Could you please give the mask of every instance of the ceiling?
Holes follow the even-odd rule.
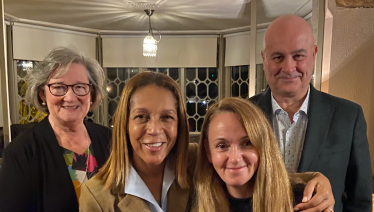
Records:
[[[82,28],[106,31],[148,31],[148,18],[143,9],[154,9],[155,11],[151,19],[153,27],[161,31],[200,30],[225,30],[250,26],[250,18],[251,4],[250,0],[4,0],[4,10],[6,19],[10,21],[21,22],[49,23],[65,25]],[[257,0],[257,24],[267,24],[280,15],[292,13],[303,17],[311,13],[312,9],[312,0]]]

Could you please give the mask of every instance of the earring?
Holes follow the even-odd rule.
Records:
[[[41,104],[44,106],[46,106],[46,103],[43,101]]]
[[[90,104],[91,105],[94,103],[91,101]]]

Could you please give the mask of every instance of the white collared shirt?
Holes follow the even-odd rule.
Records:
[[[303,103],[298,111],[294,115],[292,124],[287,112],[282,109],[271,94],[272,101],[273,117],[273,126],[274,132],[279,144],[280,149],[287,171],[291,173],[297,172],[303,148],[307,126],[308,119],[307,115],[309,100],[310,87],[309,87],[307,95]]]
[[[169,164],[167,162],[164,169],[161,202],[161,208],[146,185],[132,165],[130,163],[129,175],[125,187],[125,193],[131,195],[136,196],[144,200],[151,212],[167,212],[167,197],[168,191],[173,182],[175,178],[173,171],[169,168]]]

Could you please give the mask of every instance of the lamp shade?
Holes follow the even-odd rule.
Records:
[[[157,50],[157,41],[153,38],[151,34],[148,34],[148,36],[146,36],[143,42],[143,56],[154,57],[156,56]]]

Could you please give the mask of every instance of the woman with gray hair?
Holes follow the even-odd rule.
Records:
[[[13,140],[4,152],[2,169],[0,173],[0,211],[78,211],[78,200],[82,183],[90,179],[105,162],[109,154],[109,142],[111,135],[111,129],[83,120],[88,111],[94,109],[100,104],[104,92],[102,88],[104,77],[104,72],[96,60],[85,57],[81,54],[69,48],[60,47],[51,51],[45,59],[39,63],[33,71],[29,73],[27,82],[28,88],[26,95],[27,100],[37,108],[48,113],[47,117],[39,123]]]

